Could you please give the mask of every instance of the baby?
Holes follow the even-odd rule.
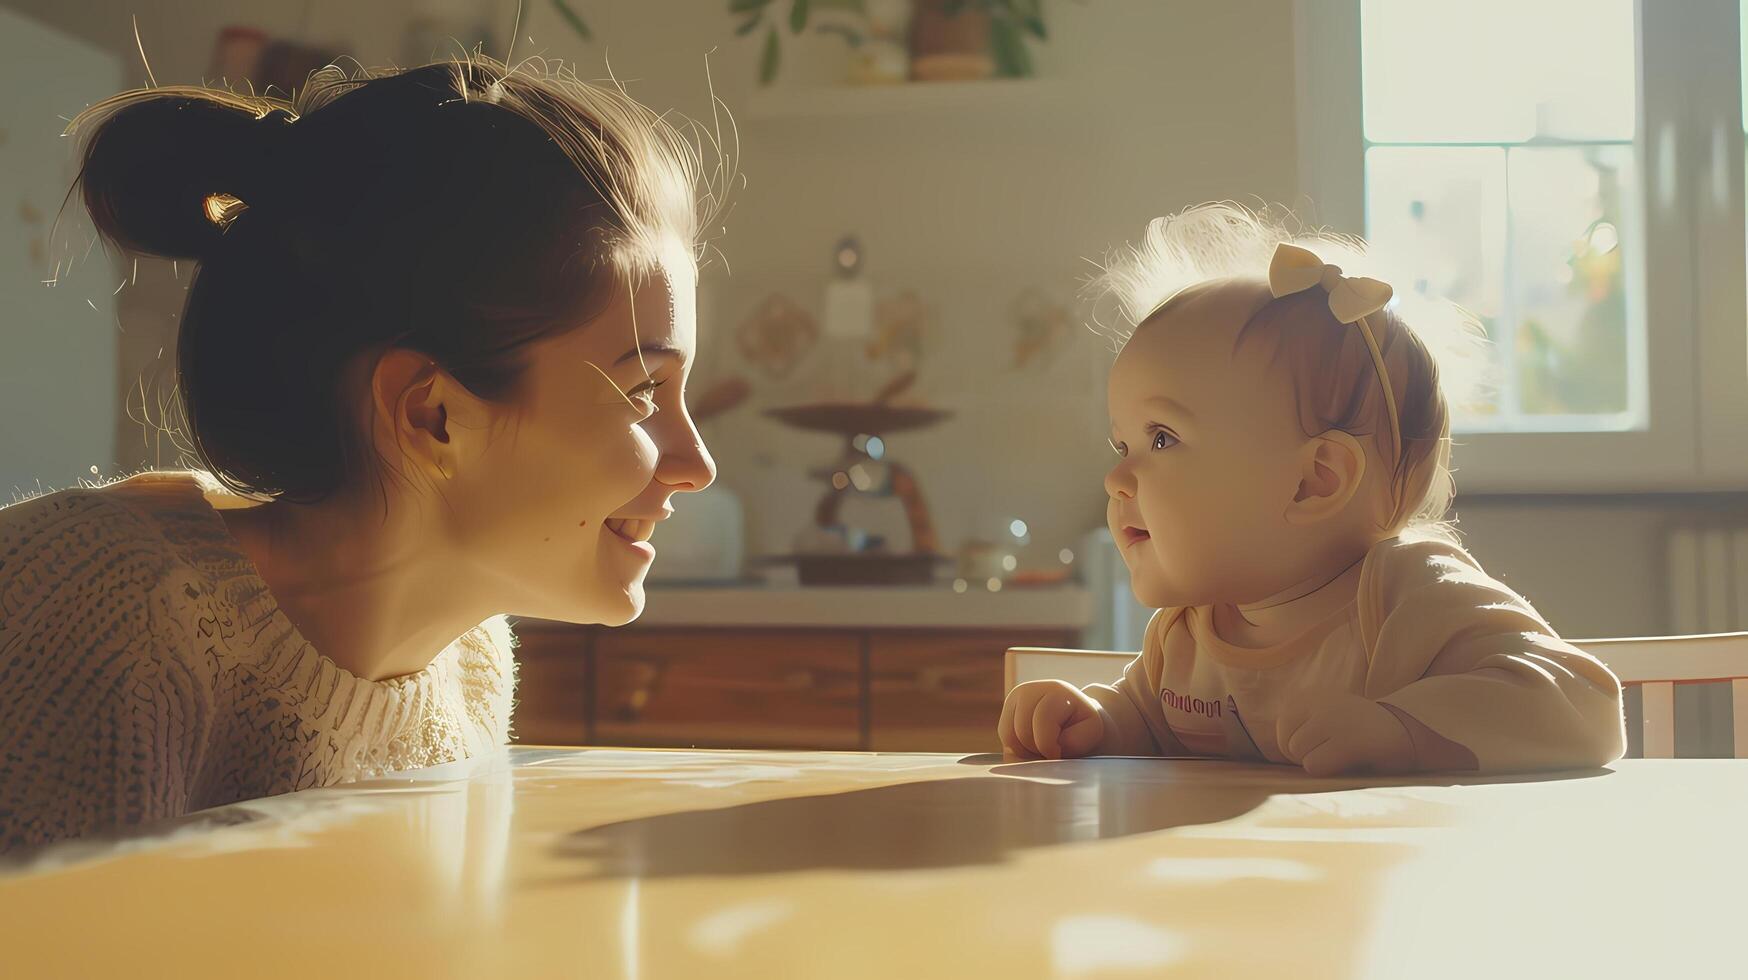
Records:
[[[1415,314],[1410,328],[1388,285],[1325,263],[1364,261],[1355,241],[1324,236],[1296,240],[1265,216],[1228,205],[1208,205],[1150,224],[1144,243],[1108,268],[1096,285],[1116,295],[1134,328],[1109,374],[1108,403],[1116,461],[1105,479],[1109,522],[1140,602],[1158,610],[1146,630],[1142,650],[1113,684],[1078,688],[1054,679],[1020,684],[1008,695],[997,730],[1010,756],[1055,759],[1099,754],[1212,756],[1299,765],[1312,775],[1440,770],[1492,772],[1600,766],[1621,757],[1625,745],[1620,683],[1601,663],[1561,639],[1528,602],[1485,572],[1443,521],[1451,502],[1449,398],[1440,374],[1474,346],[1473,324],[1448,304]]]

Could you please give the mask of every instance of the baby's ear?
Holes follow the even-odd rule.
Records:
[[[1363,447],[1351,434],[1340,430],[1329,430],[1308,440],[1300,450],[1300,482],[1285,516],[1289,524],[1309,525],[1334,517],[1342,513],[1361,487],[1367,463]]]

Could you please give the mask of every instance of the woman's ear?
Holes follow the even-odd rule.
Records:
[[[1351,434],[1340,430],[1329,430],[1307,441],[1301,450],[1299,487],[1285,514],[1288,524],[1309,525],[1334,517],[1342,513],[1361,487],[1365,474],[1367,462],[1363,447]]]
[[[474,444],[489,422],[485,404],[425,355],[398,347],[379,358],[371,377],[371,394],[379,429],[399,452],[399,462],[408,472],[418,471],[429,477],[447,479],[455,474],[462,460],[478,451]]]

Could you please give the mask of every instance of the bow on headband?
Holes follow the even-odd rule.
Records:
[[[1403,450],[1397,406],[1382,352],[1365,317],[1383,309],[1393,296],[1393,289],[1386,283],[1370,278],[1344,276],[1338,266],[1324,263],[1315,253],[1301,247],[1283,243],[1277,245],[1269,268],[1269,284],[1272,295],[1279,298],[1320,286],[1327,292],[1330,311],[1340,323],[1357,325],[1371,355],[1383,392],[1393,439],[1399,460]]]
[[[1344,276],[1338,266],[1324,263],[1313,251],[1282,242],[1277,247],[1270,265],[1269,280],[1272,295],[1278,298],[1320,285],[1328,292],[1330,310],[1339,322],[1349,324],[1359,321],[1365,316],[1383,309],[1393,296],[1393,289],[1387,284],[1371,278]]]

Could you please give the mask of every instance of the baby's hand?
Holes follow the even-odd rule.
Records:
[[[1348,694],[1327,700],[1287,704],[1277,720],[1277,743],[1289,760],[1302,766],[1312,776],[1326,776],[1361,772],[1385,773],[1410,771],[1414,766],[1415,748],[1407,729],[1389,709],[1374,701],[1360,696]]]
[[[1079,689],[1061,680],[1040,680],[1017,685],[1007,696],[997,730],[1006,754],[1023,759],[1065,759],[1089,755],[1104,737],[1104,724],[1096,703]]]

